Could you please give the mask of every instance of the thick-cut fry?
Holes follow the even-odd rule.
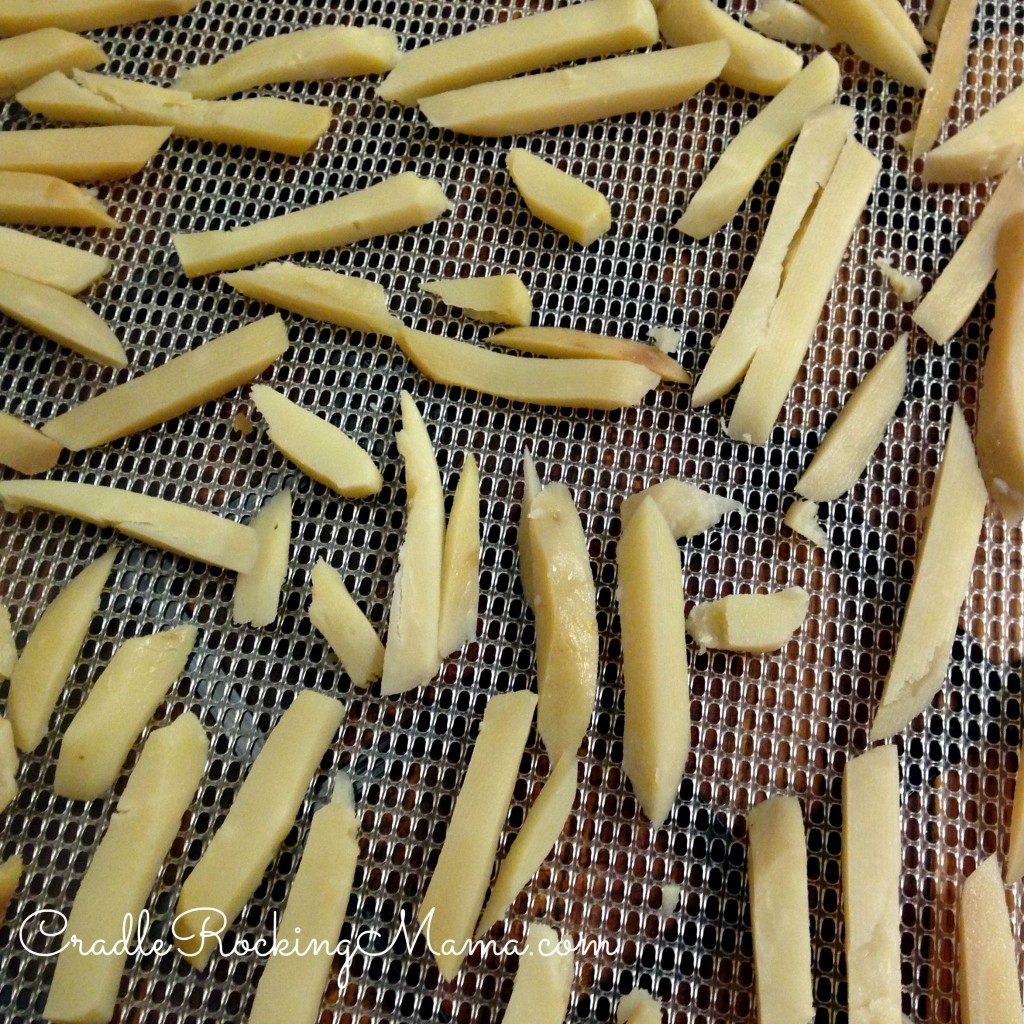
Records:
[[[118,488],[91,484],[45,480],[41,481],[9,481],[0,483],[0,500],[9,512],[32,507],[72,516],[103,527],[111,527],[126,535],[196,560],[240,572],[252,570],[258,551],[258,542],[255,532],[248,527],[192,507]]]
[[[12,415],[0,412],[0,465],[6,466],[26,475],[33,475],[47,471],[55,466],[59,459],[62,450],[61,445]]]
[[[534,461],[528,449],[523,456],[523,467],[524,487],[518,527],[518,545],[520,578],[527,605],[533,611],[536,606],[536,586],[533,565],[534,560],[530,540],[529,518],[533,503],[541,491],[541,485]]]
[[[519,401],[542,405],[600,409],[622,408],[638,404],[660,381],[658,374],[633,362],[602,359],[532,359],[499,353],[449,338],[404,328],[396,339],[408,359],[430,380]]]
[[[730,52],[724,41],[612,58],[560,70],[499,82],[489,82],[420,99],[420,109],[433,125],[456,132],[491,138],[532,132],[632,113],[678,106],[705,86],[720,73]]]
[[[15,855],[0,863],[0,924],[5,920],[9,907],[17,891],[21,878],[24,866],[20,855]]]
[[[695,606],[686,620],[686,628],[701,649],[725,650],[742,652],[765,653],[783,648],[807,618],[810,596],[802,587],[791,587],[769,593],[736,594]]]
[[[17,778],[19,767],[19,759],[12,726],[8,718],[0,717],[0,813],[3,813],[16,797],[18,789]],[[4,919],[0,914],[0,923]]]
[[[938,43],[942,27],[950,4],[950,0],[932,0],[926,23],[921,33],[923,39],[934,46]]]
[[[928,47],[909,14],[903,0],[872,0],[910,47],[914,53],[920,57],[926,54]]]
[[[192,277],[224,270],[232,270],[254,263],[300,252],[339,247],[380,235],[390,234],[429,223],[452,208],[437,181],[418,177],[413,172],[403,172],[367,188],[320,204],[231,230],[178,234],[171,237],[187,277]]]
[[[439,656],[443,658],[458,650],[476,637],[479,599],[480,552],[481,548],[479,508],[480,496],[478,466],[472,454],[467,453],[456,489],[451,514],[445,533],[443,554],[439,628]]]
[[[109,272],[112,266],[109,259],[89,252],[9,228],[0,227],[0,270],[26,277],[71,295],[83,291]]]
[[[107,55],[97,43],[64,29],[51,27],[40,29],[0,41],[0,99],[10,98],[21,88],[54,71],[70,72],[73,68],[91,69],[106,63]]]
[[[800,131],[808,117],[817,109],[833,102],[839,85],[839,66],[830,53],[822,53],[794,78],[740,131],[705,178],[675,226],[682,232],[696,238],[706,238],[727,223],[740,207],[763,170]]]
[[[288,334],[281,317],[274,314],[201,345],[128,382],[115,386],[45,423],[42,432],[72,451],[79,451],[125,437],[178,416],[224,394],[260,373],[288,349]]]
[[[115,126],[20,130],[0,132],[0,170],[45,174],[71,182],[91,181],[129,177],[147,165],[171,134],[171,128],[162,126],[121,125]]]
[[[310,149],[330,127],[331,108],[268,97],[234,100],[199,100],[184,91],[77,70],[70,77],[55,72],[17,93],[18,102],[32,112],[57,120],[112,125],[167,125],[180,136],[298,156]]]
[[[604,56],[657,43],[658,36],[657,18],[649,0],[591,0],[489,25],[404,53],[396,66],[377,88],[378,97],[410,105],[425,96],[512,76],[571,61]]]
[[[1015,779],[1008,852],[1005,870],[1005,880],[1008,885],[1013,885],[1024,876],[1024,776],[1018,763],[1018,769]]]
[[[18,659],[18,654],[9,611],[4,605],[0,605],[0,680],[9,679],[13,672]]]
[[[269,626],[276,618],[288,567],[292,518],[292,496],[290,490],[285,489],[267,501],[250,523],[258,541],[257,559],[251,571],[237,575],[232,605],[232,621],[238,624],[250,624],[257,627]]]
[[[828,51],[839,43],[838,35],[810,12],[791,0],[763,0],[758,9],[747,14],[746,23],[756,31],[773,39],[795,45],[812,45]]]
[[[397,39],[392,31],[374,26],[364,27],[335,26],[331,25],[283,33],[255,41],[214,63],[191,68],[176,78],[175,87],[201,99],[213,100],[260,86],[278,83],[343,78],[383,72],[393,67],[399,57]]]
[[[14,35],[48,27],[57,27],[76,33],[182,14],[194,8],[198,0],[5,0],[0,7],[0,36]]]
[[[808,500],[798,500],[791,503],[784,514],[783,522],[791,531],[818,547],[827,547],[829,542],[827,533],[821,526],[818,520],[818,508],[816,503]]]
[[[509,1002],[502,1020],[504,1024],[561,1024],[565,1019],[571,994],[574,971],[574,946],[572,938],[561,940],[558,932],[549,926],[535,920],[529,923],[525,946],[521,955]]]
[[[532,318],[532,297],[520,277],[514,273],[477,277],[432,281],[420,283],[420,289],[436,296],[449,306],[461,308],[467,316],[486,322],[527,326]]]
[[[53,176],[22,172],[0,171],[0,224],[74,227],[117,228],[121,225],[108,214],[103,206],[92,193]]]
[[[690,45],[724,39],[729,45],[729,57],[720,74],[723,81],[753,93],[775,95],[800,71],[802,63],[800,56],[789,48],[754,31],[732,17],[711,0],[654,0],[661,32],[668,43],[674,47]]]
[[[649,499],[657,503],[675,539],[694,537],[708,529],[724,517],[742,508],[742,504],[738,501],[710,493],[682,480],[670,479],[650,486],[624,499],[619,509],[624,530],[643,502]]]

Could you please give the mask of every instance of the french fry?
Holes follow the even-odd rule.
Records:
[[[53,176],[24,172],[0,171],[0,224],[76,227],[91,227],[103,229],[119,228],[120,224],[108,214],[98,199],[91,193]]]
[[[257,627],[269,626],[276,618],[288,567],[292,518],[292,493],[286,489],[268,500],[249,524],[257,536],[258,554],[252,570],[237,575],[232,605],[232,621],[238,624],[250,624]]]
[[[756,31],[773,39],[794,45],[812,45],[826,50],[831,49],[839,43],[839,36],[809,11],[791,0],[762,0],[760,6],[746,16],[746,23]]]
[[[70,295],[79,294],[108,273],[113,266],[108,258],[9,228],[0,227],[0,270],[26,277]]]
[[[171,128],[162,126],[119,125],[113,126],[17,130],[0,132],[0,170],[44,174],[70,182],[92,181],[124,178],[135,174],[149,163],[171,134]]]
[[[438,297],[448,306],[461,308],[466,315],[485,322],[528,326],[532,316],[532,297],[520,277],[514,273],[424,282],[420,284],[420,289]]]
[[[670,479],[649,486],[625,498],[620,506],[619,512],[624,530],[643,502],[651,499],[658,504],[672,534],[676,539],[689,538],[699,535],[723,518],[742,508],[741,503],[728,498],[713,494],[685,481]]]
[[[0,413],[0,463],[25,475],[35,475],[53,468],[58,462],[63,449],[60,444],[47,437],[38,430],[9,414]]]
[[[695,606],[686,620],[686,628],[700,648],[744,652],[765,653],[783,648],[807,618],[810,596],[802,587],[790,587],[768,593],[735,594]]]
[[[17,796],[18,789],[17,778],[20,766],[17,747],[14,738],[13,729],[9,720],[0,715],[0,813],[6,810]],[[4,915],[0,914],[0,923]]]
[[[0,40],[0,99],[10,98],[21,88],[53,71],[68,72],[74,68],[91,69],[107,62],[106,53],[98,44],[84,37],[60,28],[48,27]]]
[[[5,0],[0,9],[0,36],[11,36],[47,27],[56,27],[75,32],[82,32],[153,19],[183,14],[194,8],[198,0]]]
[[[571,993],[574,971],[574,955],[572,939],[562,940],[556,930],[538,921],[530,921],[526,941],[503,1020],[507,1024],[561,1024],[565,1019]]]
[[[445,533],[442,566],[438,653],[443,659],[476,638],[480,587],[479,582],[481,547],[479,509],[480,496],[478,466],[473,455],[467,452],[455,494],[451,513]]]

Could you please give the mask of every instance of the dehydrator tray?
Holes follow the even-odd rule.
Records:
[[[842,99],[857,109],[858,136],[884,163],[800,377],[765,448],[728,440],[719,405],[692,411],[687,387],[662,386],[635,409],[599,412],[539,409],[429,384],[390,342],[286,315],[292,349],[262,377],[344,428],[382,465],[386,486],[373,500],[339,500],[282,460],[259,429],[243,437],[234,418],[251,410],[245,387],[176,420],[63,461],[52,477],[118,485],[245,520],[285,485],[296,497],[291,563],[277,623],[263,630],[231,624],[232,575],[127,541],[44,745],[22,760],[19,795],[2,820],[0,855],[22,855],[26,874],[0,934],[0,1018],[15,1024],[40,1021],[53,966],[31,935],[39,912],[66,912],[116,800],[68,802],[51,791],[59,738],[98,672],[124,638],[189,621],[200,629],[195,653],[152,725],[193,709],[212,738],[208,771],[149,902],[155,936],[167,927],[180,885],[223,815],[261,740],[295,692],[312,686],[346,701],[345,722],[279,855],[233,931],[247,941],[263,935],[282,908],[310,819],[337,767],[355,779],[362,848],[345,933],[365,949],[334,966],[321,1021],[496,1021],[516,973],[514,954],[472,959],[451,985],[442,982],[421,942],[410,949],[402,932],[426,889],[488,695],[534,685],[533,622],[518,582],[516,544],[523,447],[532,446],[542,478],[564,480],[580,504],[597,588],[602,649],[597,704],[583,754],[577,805],[552,854],[509,913],[505,934],[519,938],[536,917],[589,941],[578,958],[569,1021],[612,1021],[619,997],[639,985],[654,992],[672,1024],[755,1019],[744,825],[751,804],[770,793],[798,794],[806,817],[817,1024],[846,1020],[840,877],[840,779],[845,759],[863,750],[912,578],[918,539],[953,402],[973,421],[992,291],[950,345],[930,346],[871,262],[878,255],[931,282],[994,187],[921,186],[894,137],[911,126],[920,99],[840,49]],[[112,258],[115,270],[87,298],[121,335],[131,363],[121,374],[74,356],[2,319],[2,408],[36,424],[92,394],[262,314],[213,276],[186,281],[170,243],[172,232],[234,226],[341,195],[407,169],[439,180],[455,209],[427,227],[300,258],[301,263],[368,276],[387,287],[393,311],[413,326],[471,339],[487,332],[418,290],[421,280],[515,269],[535,292],[535,322],[644,338],[652,325],[681,331],[680,360],[696,372],[725,321],[758,245],[786,157],[773,162],[731,224],[703,242],[681,237],[671,226],[712,161],[765,101],[715,81],[680,108],[539,133],[513,140],[604,189],[614,209],[612,231],[584,250],[527,215],[502,165],[511,140],[481,141],[434,131],[417,112],[376,99],[373,79],[269,87],[265,93],[331,104],[332,130],[307,156],[291,158],[173,138],[144,171],[98,190],[124,228],[113,232],[42,230]],[[954,909],[961,877],[984,855],[1005,850],[1020,736],[1021,536],[989,511],[942,695],[898,740],[902,786],[902,940],[904,1011],[916,1022],[958,1019]],[[651,829],[621,772],[623,710],[614,567],[619,501],[644,483],[679,476],[742,501],[743,511],[681,546],[688,602],[759,585],[803,584],[813,595],[809,621],[780,654],[690,653],[694,748],[669,822]],[[339,570],[377,627],[384,628],[404,519],[403,471],[394,441],[401,390],[414,394],[434,440],[448,494],[468,450],[480,461],[483,546],[479,635],[431,684],[392,700],[354,689],[307,619],[311,565],[322,555]],[[203,0],[189,15],[91,34],[109,51],[108,72],[168,84],[179,68],[223,55],[260,36],[329,22],[393,27],[403,48],[551,5],[546,2],[405,0]],[[901,331],[912,331],[909,393],[855,490],[821,509],[830,545],[812,550],[780,524],[794,482],[838,406]],[[218,955],[201,975],[175,954],[129,959],[116,1019],[147,1024],[245,1021],[262,962],[251,956]],[[19,644],[61,585],[112,541],[111,533],[51,514],[25,512],[0,519],[0,597],[11,609]],[[965,124],[1019,82],[1024,46],[1016,4],[982,0],[952,124]],[[549,768],[539,740],[530,740],[502,849]],[[42,126],[11,100],[0,106],[0,128]],[[921,0],[907,2],[919,24],[927,13]]]

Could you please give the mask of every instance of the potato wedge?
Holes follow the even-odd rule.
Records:
[[[49,27],[0,40],[0,99],[10,98],[21,88],[54,71],[69,72],[74,68],[91,69],[107,62],[107,55],[100,45],[84,37],[60,28]]]
[[[18,752],[14,738],[13,729],[9,720],[0,715],[0,813],[3,813],[16,797],[18,790],[17,776],[20,768]],[[4,915],[0,914],[0,923]]]
[[[125,640],[94,683],[85,701],[75,715],[62,740],[54,780],[54,792],[59,796],[77,800],[95,800],[112,788],[132,747],[175,682],[179,678],[194,647],[198,632],[194,626],[183,626]]]
[[[13,672],[18,659],[18,653],[13,632],[9,610],[4,605],[0,605],[0,680],[9,679]]]
[[[266,421],[269,439],[285,456],[311,478],[324,484],[339,495],[360,498],[378,494],[383,484],[381,473],[368,454],[344,432],[313,412],[298,405],[268,385],[256,384],[251,389],[249,397]]]
[[[100,201],[90,192],[52,176],[23,172],[0,171],[0,224],[74,227],[117,228],[122,225],[107,213]]]
[[[830,53],[822,53],[797,74],[781,90],[734,138],[705,178],[675,226],[682,233],[700,239],[708,237],[728,222],[746,199],[755,182],[767,166],[798,134],[810,115],[816,110],[833,102],[839,86],[839,66]]]
[[[59,459],[62,449],[61,445],[44,435],[39,431],[13,416],[5,413],[0,413],[0,465],[6,466],[26,475],[33,475],[47,471],[55,466]]]
[[[0,227],[0,270],[26,277],[73,296],[87,288],[111,271],[112,265],[109,259],[89,252],[10,228]]]
[[[533,555],[530,541],[529,518],[533,503],[541,491],[541,483],[531,454],[527,449],[523,456],[523,467],[524,487],[517,534],[520,578],[527,606],[534,611],[536,606],[536,586],[533,567]]]
[[[587,122],[630,113],[673,107],[694,95],[720,73],[728,56],[728,46],[723,40],[699,45],[604,59],[587,64],[500,82],[490,82],[422,98],[418,103],[422,112],[434,126],[473,136],[497,138]]]
[[[604,57],[617,52],[654,45],[658,38],[657,19],[649,0],[592,0],[488,25],[406,52],[376,91],[381,98],[411,105],[423,97],[586,58]]]
[[[469,951],[474,926],[481,912],[502,829],[504,825],[538,699],[531,691],[518,691],[496,694],[489,699],[439,855],[417,915],[429,948],[445,981],[452,981]]]
[[[757,32],[776,40],[794,45],[812,45],[829,51],[839,43],[839,36],[809,11],[791,0],[762,0],[760,6],[746,16],[746,24]]]
[[[0,924],[5,920],[9,907],[17,891],[23,871],[23,863],[20,855],[15,855],[0,863]]]
[[[686,629],[700,648],[741,652],[762,653],[783,649],[807,618],[810,596],[803,588],[795,586],[767,593],[735,594],[695,606],[686,620]]]
[[[923,292],[923,286],[919,278],[912,275],[901,273],[881,256],[873,261],[874,265],[883,275],[886,279],[890,288],[900,300],[907,303],[917,301]]]
[[[808,541],[811,545],[824,548],[829,545],[829,537],[818,521],[818,508],[816,503],[808,500],[796,500],[791,503],[784,514],[783,522],[792,532]]]
[[[725,40],[730,48],[729,58],[718,76],[725,82],[753,93],[774,96],[801,71],[802,62],[799,55],[780,43],[759,34],[732,17],[712,0],[654,0],[661,34],[671,46],[676,47]]]
[[[683,480],[669,479],[650,486],[625,498],[618,509],[624,530],[644,502],[651,499],[657,503],[675,539],[690,538],[699,535],[722,519],[743,507],[741,503],[728,498],[713,494]]]
[[[334,79],[381,73],[393,68],[399,56],[397,39],[392,31],[374,26],[360,27],[326,25],[269,36],[251,43],[215,62],[191,68],[177,77],[175,87],[199,99],[214,100],[257,87],[277,83]]]
[[[16,35],[47,27],[57,27],[76,33],[183,14],[195,7],[198,0],[5,0],[0,7],[0,36]]]
[[[258,552],[255,564],[249,572],[238,574],[232,602],[232,621],[237,624],[250,624],[259,628],[271,625],[277,616],[289,562],[292,516],[292,496],[290,490],[285,489],[267,501],[249,524],[257,536]]]
[[[510,998],[503,1019],[504,1024],[561,1024],[565,1020],[572,989],[575,955],[572,937],[561,941],[558,931],[534,919],[528,926],[525,946],[521,955]]]
[[[514,273],[424,282],[419,285],[421,290],[437,296],[448,306],[461,308],[465,315],[484,322],[528,326],[532,316],[532,297],[520,277]]]
[[[171,134],[171,128],[160,126],[121,125],[115,126],[18,130],[0,132],[0,170],[43,174],[73,182],[119,179],[133,175],[149,163]]]
[[[480,587],[479,583],[481,543],[479,510],[480,496],[478,467],[473,455],[467,452],[455,493],[451,513],[445,533],[443,553],[439,626],[439,657],[445,658],[476,638]]]
[[[300,252],[339,247],[380,235],[390,234],[429,223],[452,208],[437,181],[418,177],[411,172],[403,172],[367,188],[327,202],[230,230],[174,234],[172,240],[186,275],[192,277],[224,270],[233,270],[254,263]]]

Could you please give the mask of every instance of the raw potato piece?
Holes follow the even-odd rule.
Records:
[[[176,135],[230,145],[236,145],[296,156],[308,151],[331,126],[331,109],[267,96],[240,100],[199,100],[184,91],[77,70],[69,77],[56,71],[17,93],[18,102],[32,112],[57,120],[114,125],[162,125],[172,127]]]
[[[0,680],[9,679],[13,672],[18,659],[18,654],[9,612],[5,605],[0,605]]]
[[[790,796],[774,796],[751,809],[748,820],[749,838],[748,873],[758,1024],[810,1024],[814,1016],[812,989],[807,860],[803,821],[799,800]]]
[[[747,15],[746,21],[749,26],[759,33],[782,42],[798,45],[813,45],[826,50],[833,48],[839,41],[839,36],[806,9],[791,0],[763,0],[758,9]]]
[[[480,496],[478,467],[474,457],[467,453],[456,489],[451,514],[445,534],[443,553],[439,627],[439,656],[443,659],[476,638],[479,595],[480,552],[481,548],[479,508]]]
[[[380,677],[383,671],[385,649],[372,625],[356,604],[339,574],[323,559],[319,559],[312,571],[312,596],[308,615],[312,624],[325,638],[355,686],[364,688]]]
[[[0,269],[26,277],[71,295],[76,294],[86,289],[109,272],[112,267],[111,260],[92,253],[9,228],[0,227]]]
[[[198,863],[183,883],[176,909],[174,940],[179,951],[198,971],[205,968],[218,942],[255,890],[292,826],[310,783],[344,716],[344,707],[339,701],[312,690],[302,690],[273,727],[236,794],[230,809],[213,836]]]
[[[0,463],[25,475],[33,475],[47,471],[55,466],[59,459],[62,449],[60,445],[44,435],[39,431],[13,416],[0,412]]]
[[[0,41],[0,99],[10,98],[21,88],[53,71],[67,72],[75,68],[91,69],[107,62],[106,53],[98,44],[77,34],[58,28],[43,28]]]
[[[888,744],[847,761],[842,781],[842,866],[849,1011],[850,1024],[901,1024],[900,882],[902,867],[898,760],[896,747]]]
[[[360,498],[378,494],[384,479],[368,454],[342,431],[311,411],[298,405],[267,385],[257,384],[252,387],[250,394],[252,402],[266,420],[270,439],[286,457],[310,477],[343,496]]]
[[[19,130],[0,132],[0,170],[45,174],[71,182],[91,181],[124,178],[135,174],[149,163],[172,133],[170,127],[156,126],[125,125],[121,126]]]
[[[54,791],[57,795],[77,800],[94,800],[111,789],[132,747],[174,683],[180,676],[195,645],[198,630],[193,626],[184,626],[125,641],[96,680],[85,701],[74,717],[62,740],[54,781]]]
[[[506,165],[513,181],[527,207],[535,217],[564,234],[580,245],[587,246],[609,230],[611,225],[611,208],[605,196],[599,191],[524,149],[515,148],[506,155]]]
[[[23,870],[23,862],[18,854],[0,863],[0,924],[6,917],[7,912],[17,890]]]
[[[675,107],[699,91],[719,74],[728,56],[728,45],[723,41],[606,59],[578,66],[507,81],[480,84],[421,99],[420,110],[434,126],[469,135],[492,138],[522,134],[650,110]]]
[[[970,581],[981,530],[987,496],[967,425],[959,406],[955,406],[920,545],[912,587],[883,694],[871,728],[871,740],[885,739],[898,733],[927,708],[945,678],[960,611]]]
[[[920,280],[912,275],[900,273],[884,259],[880,257],[874,260],[875,267],[879,269],[887,280],[892,291],[904,302],[913,302],[920,298],[923,288]]]
[[[527,814],[501,865],[475,933],[475,939],[480,940],[506,912],[526,884],[535,874],[557,841],[571,812],[577,790],[577,775],[578,763],[576,757],[565,756],[559,760]]]
[[[775,95],[800,72],[802,64],[800,56],[785,46],[761,35],[734,19],[711,0],[654,0],[661,33],[671,46],[677,47],[724,39],[729,45],[729,57],[719,76],[723,81],[752,93]]]
[[[288,349],[288,335],[281,316],[274,314],[221,336],[88,400],[43,425],[42,432],[72,451],[79,451],[125,437],[174,418],[228,392],[262,372]]]
[[[625,711],[622,764],[633,789],[652,826],[658,827],[667,819],[676,798],[689,755],[691,739],[687,655],[683,630],[684,598],[679,549],[656,501],[644,501],[624,529],[618,548],[618,599],[621,624]]]
[[[224,270],[233,270],[249,264],[299,252],[339,247],[380,235],[390,234],[429,223],[452,208],[437,181],[418,177],[411,172],[403,172],[367,188],[327,202],[231,230],[178,234],[171,237],[187,277],[192,277]]]
[[[91,227],[105,229],[120,227],[119,223],[109,215],[96,197],[89,192],[52,176],[21,172],[0,171],[0,223],[8,224],[74,227]]]
[[[170,725],[151,733],[78,889],[67,923],[68,934],[79,938],[81,946],[68,943],[59,956],[43,1015],[47,1021],[93,1024],[112,1019],[130,942],[122,942],[126,921],[138,922],[166,857],[179,832],[183,814],[191,806],[205,766],[209,740],[195,715],[186,712]],[[88,950],[98,942],[104,955],[89,955]]]
[[[272,953],[258,982],[248,1024],[316,1024],[333,962],[333,950],[337,945],[346,914],[359,851],[359,822],[356,814],[351,780],[342,773],[336,780],[331,803],[314,813],[297,871],[277,930],[287,944],[285,951]]]
[[[1009,847],[1005,872],[1005,880],[1008,885],[1013,885],[1024,876],[1024,777],[1018,765],[1018,770],[1015,780],[1010,831]]]
[[[532,605],[536,621],[538,708],[538,731],[552,762],[564,756],[575,756],[589,726],[595,700],[598,670],[598,636],[595,588],[584,531],[570,491],[561,483],[548,483],[531,502],[528,521],[534,594]]]
[[[571,993],[574,971],[574,953],[572,939],[561,940],[556,930],[537,921],[531,921],[527,931],[526,943],[520,958],[511,996],[503,1019],[503,1024],[561,1024],[565,1019]]]
[[[874,4],[878,7],[897,31],[904,39],[916,55],[922,56],[927,53],[928,47],[921,34],[917,29],[904,4],[904,0],[873,0]]]
[[[261,628],[272,624],[277,615],[288,567],[292,517],[292,494],[286,489],[267,501],[250,523],[258,538],[258,555],[252,570],[237,576],[232,606],[232,621],[238,624],[249,624]]]
[[[0,717],[0,813],[3,813],[16,797],[18,789],[17,778],[20,765],[12,727],[8,718]],[[4,916],[0,914],[0,924]]]
[[[481,347],[441,336],[404,328],[396,339],[408,359],[430,380],[532,404],[581,408],[610,409],[634,406],[660,382],[660,377],[649,369],[628,361],[600,359],[528,359],[487,350]]]
[[[532,298],[524,283],[515,273],[489,276],[425,282],[420,285],[420,289],[438,297],[448,306],[461,308],[466,315],[484,322],[527,326],[532,318]]]
[[[922,31],[922,38],[928,43],[934,45],[938,43],[941,31],[951,0],[932,0],[927,21]]]
[[[810,542],[812,545],[825,548],[828,544],[828,536],[819,524],[817,516],[817,503],[805,500],[799,500],[791,503],[785,513],[783,521],[786,526],[796,534]]]
[[[182,14],[194,8],[198,0],[4,0],[0,10],[0,35],[14,35],[52,26],[75,32],[82,32]]]
[[[880,444],[890,422],[903,399],[907,376],[907,336],[903,335],[881,358],[858,386],[829,428],[807,468],[794,486],[795,491],[812,502],[831,501],[852,489]]]
[[[696,606],[686,619],[686,628],[700,648],[741,652],[764,653],[782,649],[806,620],[810,597],[802,587],[792,587],[769,593],[737,594]]]
[[[619,1024],[662,1024],[663,1017],[661,1004],[646,992],[640,989],[633,989],[629,994],[620,1000],[616,1009],[616,1019]]]
[[[619,509],[624,530],[643,502],[649,499],[657,503],[675,539],[692,538],[708,529],[724,517],[742,508],[740,502],[707,492],[690,483],[675,479],[670,479],[650,486],[624,499]]]
[[[51,716],[90,627],[119,549],[111,548],[76,575],[47,607],[37,621],[10,678],[7,713],[18,749],[30,753],[40,744],[47,732]]]
[[[392,595],[381,687],[382,696],[391,696],[425,684],[434,678],[440,668],[439,637],[441,590],[445,520],[443,493],[436,458],[424,421],[411,395],[403,391],[401,397],[402,429],[396,434],[396,443],[404,461],[408,511],[405,534],[399,554],[399,568]]]
[[[559,64],[652,45],[658,40],[657,18],[648,0],[591,0],[482,27],[404,53],[395,68],[376,89],[378,97],[411,105],[424,96],[505,78]]]
[[[398,58],[398,43],[393,31],[375,27],[320,26],[312,28],[283,33],[256,41],[214,63],[193,68],[178,76],[174,86],[200,99],[213,100],[260,86],[279,83],[343,78],[383,72],[393,67]]]
[[[452,981],[469,951],[474,928],[483,904],[502,829],[506,818],[537,702],[536,696],[527,690],[494,695],[488,701],[478,735],[433,874],[417,914],[424,936],[445,981]]]
[[[531,454],[527,449],[523,456],[523,466],[524,488],[518,527],[519,571],[522,586],[527,605],[531,610],[535,610],[536,602],[536,586],[533,565],[534,560],[530,540],[529,518],[533,505],[541,490],[540,480]]]
[[[34,507],[71,516],[104,527],[112,527],[126,535],[193,559],[239,572],[251,571],[259,551],[257,536],[251,528],[207,512],[177,503],[113,487],[46,480],[42,481],[12,481],[0,483],[0,500],[9,511],[17,511],[25,507]]]

